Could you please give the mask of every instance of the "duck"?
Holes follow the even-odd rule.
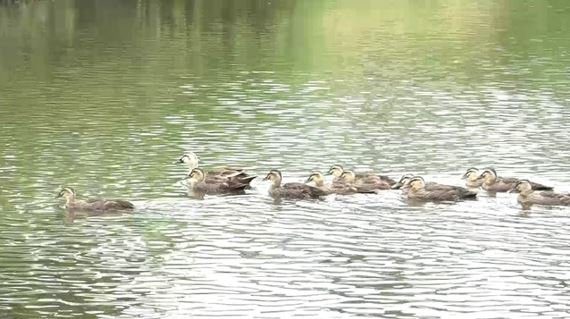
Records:
[[[470,167],[462,177],[465,181],[465,185],[469,188],[478,188],[482,186],[483,182],[483,180],[479,178],[479,170],[474,167]]]
[[[538,191],[533,188],[532,182],[525,179],[518,181],[515,185],[509,192],[514,192],[519,194],[517,198],[517,202],[521,205],[524,210],[530,209],[531,206],[535,204],[539,205],[558,206],[570,206],[570,194],[565,194],[555,193],[551,191]]]
[[[193,168],[186,178],[188,182],[188,188],[191,193],[203,196],[203,195],[226,194],[243,194],[248,186],[248,183],[243,183],[239,180],[230,178],[226,179],[221,179],[211,180],[206,179],[206,173],[200,168]]]
[[[89,211],[105,212],[112,211],[131,210],[136,207],[130,202],[126,200],[118,199],[93,199],[81,200],[76,198],[76,193],[74,189],[70,187],[64,187],[58,194],[56,198],[64,198],[66,202],[65,205],[66,209],[70,210]]]
[[[362,189],[356,186],[347,184],[342,181],[333,182],[327,185],[324,181],[324,175],[320,172],[316,171],[311,174],[306,181],[306,184],[312,184],[316,187],[321,189],[329,194],[348,195],[358,193],[369,193],[372,192],[366,189]]]
[[[495,169],[491,168],[485,168],[479,177],[479,179],[483,181],[481,187],[485,190],[489,192],[507,192],[512,189],[520,180],[516,178],[504,177],[499,177]],[[539,190],[552,191],[554,187],[547,186],[529,181],[529,182],[534,190]]]
[[[468,190],[464,187],[442,184],[434,182],[425,182],[425,189],[429,191],[434,190]],[[402,189],[406,194],[409,187],[409,185],[412,178],[417,177],[412,174],[404,174],[401,178],[397,183],[392,186],[392,189]]]
[[[396,182],[391,178],[387,176],[382,175],[378,175],[371,173],[354,173],[355,179],[358,180],[379,180],[384,182],[390,185],[394,185]],[[333,181],[341,181],[343,180],[341,176],[345,169],[341,165],[335,164],[330,167],[328,174],[335,176]]]
[[[296,182],[281,184],[282,180],[282,174],[279,170],[273,169],[266,176],[263,180],[266,181],[266,180],[272,182],[269,191],[269,195],[274,198],[297,199],[317,199],[324,196],[328,195],[328,192],[320,188],[312,186],[302,183],[294,183]]]
[[[375,190],[387,190],[392,188],[389,182],[378,177],[374,175],[365,176],[360,178],[357,177],[356,173],[351,170],[344,170],[340,177],[343,182],[347,184],[352,185],[360,189],[364,192],[372,192]]]
[[[244,170],[240,168],[230,167],[225,166],[218,169],[205,172],[206,176],[206,182],[222,183],[230,179],[237,181],[243,184],[250,184],[252,180],[258,176],[247,174]],[[187,164],[189,175],[194,168],[198,168],[200,159],[195,153],[191,152],[187,152],[181,156],[178,160],[173,163],[178,164]]]
[[[474,199],[477,197],[477,193],[466,189],[462,187],[443,185],[445,188],[437,187],[432,187],[428,188],[424,179],[419,176],[415,176],[409,180],[409,189],[407,193],[407,198],[411,200],[426,201],[456,201],[466,199]]]

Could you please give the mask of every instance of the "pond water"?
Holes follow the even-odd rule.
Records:
[[[424,175],[427,179],[457,185],[466,168],[493,166],[503,175],[528,177],[570,192],[569,116],[570,112],[570,1],[378,1],[374,0],[256,1],[167,1],[64,0],[58,1],[0,1],[0,318],[280,318],[291,317],[350,318],[561,318],[570,316],[570,208],[535,208],[523,213],[512,193],[491,197],[482,192],[478,201],[443,204],[409,205],[396,190],[374,195],[332,196],[320,201],[287,201],[276,205],[267,195],[268,185],[258,178],[246,195],[190,199],[181,183],[186,169],[172,164],[185,150],[198,153],[205,168],[226,164],[243,166],[262,177],[272,168],[281,168],[287,181],[303,181],[312,170],[326,171],[332,163],[397,176],[410,172]],[[133,200],[137,208],[133,213],[91,216],[67,213],[55,196],[63,185],[74,187],[81,197],[118,197]]]

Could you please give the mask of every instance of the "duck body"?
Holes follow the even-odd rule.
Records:
[[[486,168],[483,172],[479,177],[483,182],[481,186],[483,189],[489,192],[507,192],[514,188],[517,183],[521,181],[520,179],[509,177],[502,177],[498,176],[495,170],[491,168]],[[537,183],[525,180],[532,186],[533,190],[542,190],[549,191],[553,190],[553,187],[547,186]]]
[[[377,176],[368,176],[358,179],[356,174],[350,170],[344,170],[339,179],[336,179],[332,182],[340,183],[344,183],[352,186],[356,188],[361,192],[374,192],[377,190],[386,190],[391,189],[392,186],[386,181]]]
[[[527,180],[521,180],[513,187],[512,191],[520,193],[517,198],[517,202],[521,205],[523,209],[529,209],[533,205],[558,206],[570,206],[570,194],[565,194],[555,193],[551,191],[538,191],[533,189],[533,183]]]
[[[264,179],[271,181],[271,185],[269,191],[269,195],[274,198],[295,199],[317,199],[330,193],[320,188],[312,186],[302,183],[296,183],[296,182],[281,184],[282,178],[281,172],[277,170],[271,170]]]
[[[519,194],[517,201],[524,208],[529,208],[533,205],[558,206],[570,206],[570,194],[561,194],[548,191],[533,191],[527,194]]]
[[[242,170],[230,170],[225,169],[221,170],[204,172],[206,173],[205,182],[208,183],[234,182],[244,184],[249,185],[253,179],[254,179],[258,176],[248,174]]]
[[[329,194],[329,192],[319,188],[311,186],[301,183],[286,183],[277,187],[271,187],[269,191],[270,196],[277,198],[302,199],[316,199]]]
[[[117,199],[90,199],[86,200],[76,200],[72,203],[66,204],[66,208],[75,210],[96,211],[106,211],[127,210],[134,209],[134,205],[130,202],[125,200]]]
[[[413,177],[409,183],[409,189],[407,192],[407,198],[411,200],[426,201],[455,201],[467,199],[474,199],[477,197],[477,193],[462,187],[438,184],[433,184],[429,188],[422,177]]]
[[[76,194],[74,190],[69,187],[64,187],[60,192],[57,197],[64,197],[66,201],[65,207],[69,210],[92,211],[103,212],[110,211],[131,210],[136,207],[130,202],[126,200],[118,199],[92,199],[82,200],[76,199]]]
[[[466,189],[438,189],[430,190],[426,189],[420,190],[416,190],[410,189],[407,194],[409,199],[417,200],[434,201],[456,201],[466,199],[475,199],[478,193],[470,191]]]

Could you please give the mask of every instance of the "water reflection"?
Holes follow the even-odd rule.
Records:
[[[373,169],[395,178],[409,172],[441,183],[459,185],[466,168],[494,166],[507,176],[525,177],[569,191],[566,119],[568,115],[567,67],[569,62],[568,4],[562,2],[516,1],[466,3],[441,0],[422,5],[413,2],[355,1],[81,1],[23,1],[0,5],[0,202],[0,312],[10,317],[111,317],[116,318],[237,317],[275,317],[302,316],[336,318],[371,316],[402,318],[433,317],[568,317],[567,246],[570,231],[567,208],[538,208],[522,213],[512,194],[480,195],[478,200],[446,204],[411,205],[396,191],[327,197],[323,200],[274,202],[267,194],[268,184],[256,179],[245,195],[190,198],[180,181],[188,172],[171,161],[187,150],[198,153],[205,168],[229,164],[241,165],[261,177],[272,168],[282,169],[288,181],[304,181],[309,172],[340,164],[360,170]],[[118,197],[133,200],[137,209],[132,214],[70,215],[53,198],[62,185],[75,186],[86,197]]]

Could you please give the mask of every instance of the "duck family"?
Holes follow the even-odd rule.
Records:
[[[326,173],[333,176],[331,183],[326,183],[324,174],[318,171],[312,172],[304,183],[298,182],[283,183],[282,171],[275,169],[270,170],[262,181],[269,181],[268,195],[277,200],[284,199],[318,199],[331,194],[346,195],[361,193],[376,193],[392,190],[400,190],[405,198],[411,201],[432,202],[452,202],[464,200],[475,200],[480,189],[492,194],[499,192],[507,192],[518,193],[517,201],[524,209],[528,209],[533,205],[570,206],[570,194],[555,193],[552,187],[527,180],[500,176],[494,168],[487,168],[480,170],[474,167],[469,168],[462,177],[465,182],[465,187],[441,184],[432,181],[426,182],[423,177],[411,174],[405,174],[397,182],[390,177],[369,172],[356,172],[339,165],[332,165]],[[175,163],[184,165],[189,169],[185,179],[190,196],[202,199],[206,195],[226,195],[245,194],[251,187],[250,183],[258,176],[247,173],[243,168],[226,166],[206,171],[199,167],[200,158],[194,153],[189,152],[182,155]],[[69,210],[102,211],[134,210],[134,206],[130,201],[119,199],[77,199],[75,189],[65,186],[56,197],[65,199],[65,207]]]

